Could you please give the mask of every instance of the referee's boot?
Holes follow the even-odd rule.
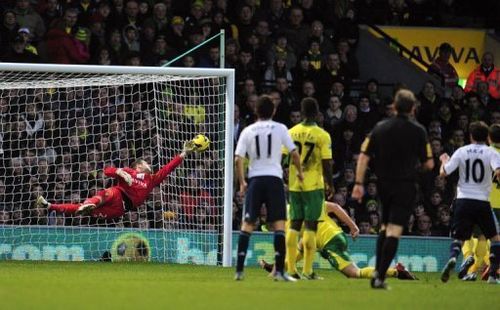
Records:
[[[376,270],[373,274],[373,276],[370,281],[370,287],[374,289],[387,290],[389,289],[388,285],[382,280],[378,277],[378,273]]]
[[[454,270],[454,269],[456,265],[456,259],[457,258],[454,257],[450,258],[444,267],[441,274],[441,280],[444,284],[445,283],[449,280],[451,271]]]

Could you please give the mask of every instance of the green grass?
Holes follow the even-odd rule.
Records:
[[[2,261],[0,265],[0,309],[137,309],[141,310],[154,309],[305,309],[428,309],[479,309],[498,308],[500,301],[500,286],[490,285],[480,281],[464,283],[454,278],[447,284],[440,283],[438,274],[418,274],[420,281],[399,281],[395,279],[389,279],[390,291],[375,291],[370,289],[368,280],[345,279],[342,275],[334,271],[320,270],[320,274],[326,278],[322,281],[301,281],[297,283],[274,282],[259,269],[247,268],[245,281],[239,282],[233,281],[233,269],[184,265],[146,264],[34,262]]]

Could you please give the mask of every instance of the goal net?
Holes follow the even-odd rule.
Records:
[[[233,94],[234,75],[233,70],[126,67],[0,64],[1,155],[0,178],[0,259],[63,260],[157,261],[162,262],[231,265],[232,166],[232,120]],[[210,138],[211,144],[208,151],[191,155],[158,187],[153,190],[148,200],[136,210],[126,211],[123,216],[112,219],[60,214],[35,205],[35,201],[40,194],[52,203],[80,203],[100,190],[115,185],[117,181],[104,175],[103,168],[107,166],[127,167],[137,158],[147,160],[155,172],[182,150],[183,142],[192,138],[200,132]]]

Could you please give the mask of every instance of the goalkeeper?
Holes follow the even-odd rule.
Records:
[[[319,219],[316,242],[317,249],[323,258],[327,259],[333,268],[337,269],[349,278],[371,278],[376,268],[370,267],[360,268],[352,261],[348,252],[348,246],[346,237],[341,228],[327,215],[333,213],[338,219],[349,227],[351,236],[355,239],[359,234],[359,230],[357,226],[342,208],[337,204],[330,202],[325,202],[324,207],[324,211]],[[405,280],[416,280],[417,278],[412,274],[399,262],[395,267],[387,269],[387,276]],[[261,259],[259,263],[262,268],[269,272],[273,272],[273,265],[268,263]],[[299,242],[298,252],[296,253],[298,262],[302,259],[302,242]],[[288,273],[295,278],[300,279],[296,268],[295,270],[288,270]],[[289,228],[289,220],[286,227]]]
[[[58,204],[54,203],[48,203],[43,196],[39,196],[36,201],[37,207],[46,207],[50,211],[54,211],[67,214],[86,215],[99,218],[110,219],[117,218],[123,216],[125,212],[135,210],[142,205],[149,195],[153,188],[157,186],[178,166],[182,163],[184,158],[193,151],[199,151],[192,141],[187,141],[184,145],[183,151],[164,166],[157,173],[152,173],[151,166],[145,161],[141,159],[137,160],[129,167],[124,168],[106,167],[103,172],[107,177],[112,177],[118,180],[118,184],[100,191],[94,196],[87,199],[81,204],[65,203]]]

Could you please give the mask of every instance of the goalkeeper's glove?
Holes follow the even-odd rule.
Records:
[[[186,154],[187,154],[191,153],[195,151],[196,147],[193,141],[191,140],[184,142],[183,150],[182,152]]]
[[[132,185],[132,178],[130,174],[120,168],[118,170],[117,168],[116,174],[119,176],[130,186]]]

